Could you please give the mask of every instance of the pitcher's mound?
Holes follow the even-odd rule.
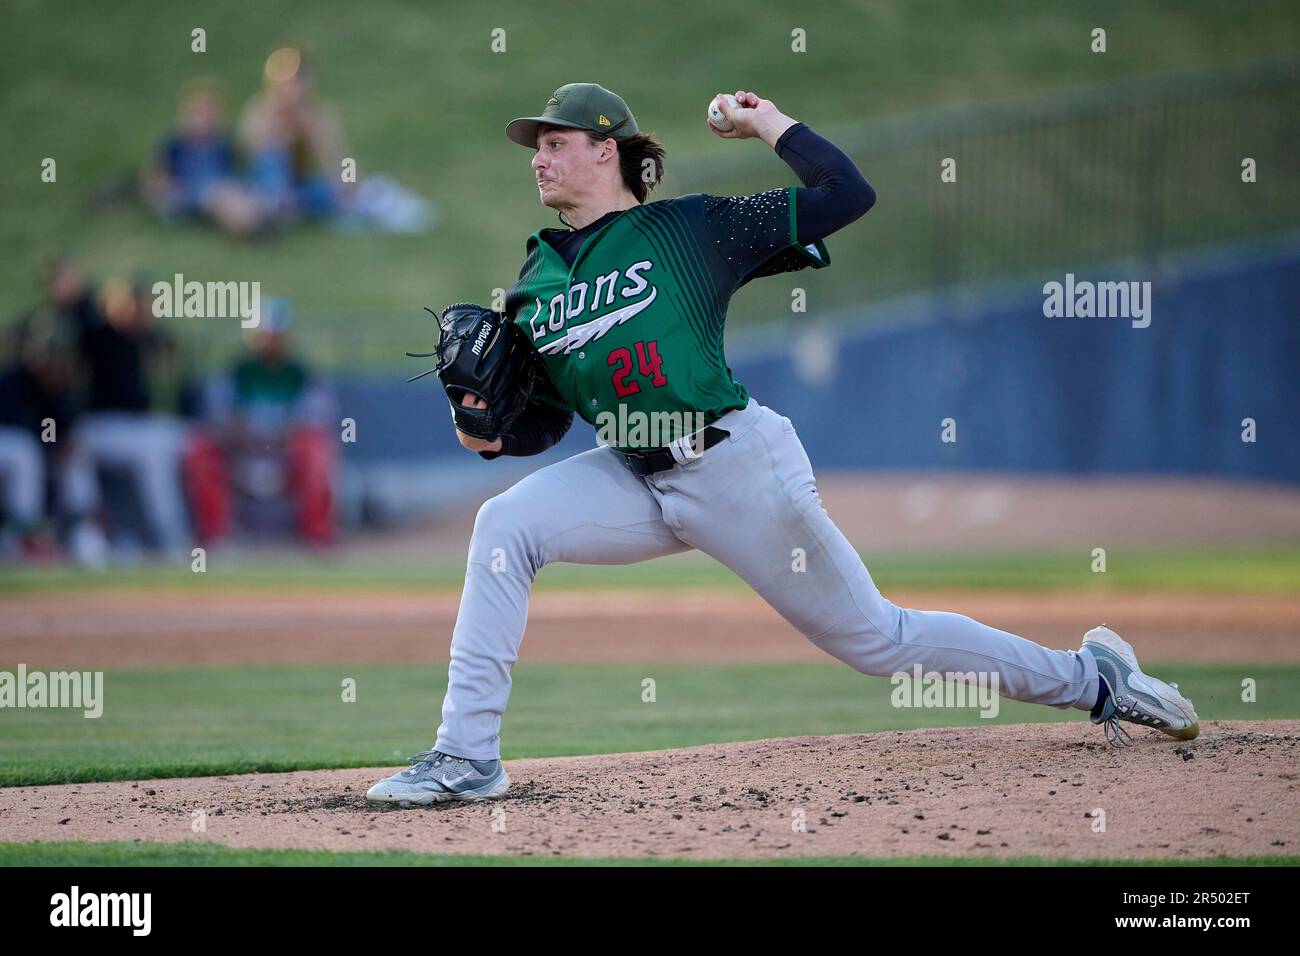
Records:
[[[510,761],[513,789],[503,801],[402,810],[368,805],[363,792],[389,770],[347,770],[0,789],[0,840],[205,840],[234,846],[347,850],[403,849],[429,853],[716,858],[854,855],[885,857],[941,854],[956,857],[1182,858],[1300,854],[1300,721],[1203,722],[1201,738],[1188,744],[1138,730],[1138,746],[1120,751],[1104,745],[1097,728],[1078,722],[795,738],[639,753]]]

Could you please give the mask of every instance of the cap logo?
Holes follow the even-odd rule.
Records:
[[[611,126],[611,121],[607,117],[602,114],[598,116],[598,125],[603,126]]]
[[[559,105],[559,99],[553,96],[547,101],[546,106],[547,108],[557,106]]]

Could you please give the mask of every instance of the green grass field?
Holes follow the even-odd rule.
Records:
[[[889,555],[860,552],[881,590],[925,588],[1032,591],[1162,591],[1175,593],[1300,594],[1300,544],[1253,546],[1235,545],[1153,551],[1110,549],[1105,573],[1092,573],[1089,553],[1000,553]],[[69,567],[46,568],[6,567],[0,578],[0,595],[113,587],[185,589],[221,585],[252,588],[459,589],[464,581],[464,561],[459,558],[427,562],[365,558],[314,559],[299,555],[287,560],[247,556],[226,565],[218,551],[209,557],[206,573],[192,573],[188,562],[172,569],[155,565],[93,573]],[[538,576],[537,589],[748,588],[732,571],[704,555],[691,553],[623,567],[547,565]]]
[[[701,126],[709,95],[741,86],[758,90],[816,129],[919,110],[1023,97],[1154,74],[1241,64],[1300,52],[1300,18],[1287,0],[1232,4],[1206,0],[1154,5],[1102,0],[1083,6],[1065,0],[1029,5],[1008,0],[886,0],[868,5],[845,0],[793,7],[778,0],[728,0],[635,17],[617,3],[428,5],[396,0],[375,0],[362,9],[340,0],[285,0],[272,6],[131,1],[85,8],[64,0],[12,0],[0,40],[0,163],[13,173],[4,187],[0,223],[0,322],[34,302],[36,264],[52,247],[70,248],[98,274],[184,275],[201,280],[254,279],[295,301],[311,330],[330,329],[322,361],[400,363],[396,342],[418,343],[428,330],[425,303],[478,299],[513,280],[527,234],[556,220],[538,205],[524,151],[507,144],[500,131],[509,118],[538,109],[551,89],[576,79],[595,79],[623,93],[643,125],[670,144],[669,169],[760,145],[716,141]],[[321,91],[339,107],[361,176],[387,173],[439,203],[444,221],[433,235],[406,239],[309,228],[270,245],[238,243],[201,228],[158,226],[133,203],[90,213],[87,199],[106,184],[132,176],[171,122],[179,85],[197,75],[215,76],[226,84],[233,111],[256,89],[266,53],[282,43],[298,43],[317,56]],[[896,223],[886,234],[838,244],[835,273],[868,273],[872,259],[915,240]],[[236,330],[203,328],[182,333],[215,338],[217,350],[237,347]],[[1090,52],[1089,31],[1100,23],[1109,31],[1107,54]],[[878,182],[882,203],[909,203],[897,182]],[[40,164],[47,156],[58,162],[56,183],[40,182]],[[190,30],[207,30],[207,52],[190,51]],[[791,53],[791,30],[806,30],[807,53]],[[745,322],[751,290],[737,300],[732,323]],[[490,52],[492,30],[505,30],[506,52]],[[789,171],[772,158],[772,181],[786,181]]]
[[[432,867],[455,866],[657,866],[755,866],[774,867],[803,866],[1119,866],[1294,866],[1300,859],[1294,856],[1221,857],[1179,861],[1167,860],[1122,859],[1098,861],[1062,860],[1038,857],[1009,858],[949,858],[925,856],[882,859],[850,856],[806,857],[745,861],[727,860],[707,861],[664,858],[599,858],[492,856],[449,856],[403,852],[342,852],[232,848],[206,843],[167,844],[66,842],[52,843],[0,844],[0,867],[69,866],[335,866]]]
[[[10,710],[5,713],[5,744],[0,762],[0,786],[402,764],[406,755],[431,745],[446,677],[445,667],[340,665],[106,671],[104,680],[105,714],[96,720],[68,710]],[[650,750],[766,738],[980,725],[984,721],[975,710],[899,709],[891,706],[889,679],[866,678],[839,664],[727,665],[521,665],[514,671],[514,690],[502,733],[505,759]],[[1300,666],[1158,663],[1159,673],[1175,676],[1206,719],[1300,718]],[[1081,714],[1003,700],[994,723],[1081,721]],[[1258,703],[1241,702],[1241,679],[1248,676],[1258,680]],[[655,679],[657,702],[641,702],[642,680]],[[342,679],[356,680],[356,702],[342,702]],[[1082,735],[1097,732],[1081,723]]]

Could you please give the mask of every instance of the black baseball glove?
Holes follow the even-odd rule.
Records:
[[[493,441],[507,431],[527,405],[539,380],[545,373],[539,358],[514,323],[501,314],[474,304],[458,303],[446,307],[439,317],[440,333],[436,350],[431,353],[406,353],[411,357],[438,357],[436,367],[414,377],[409,382],[436,373],[444,386],[456,428],[473,437]],[[461,400],[468,392],[486,402],[486,408],[473,408],[462,405]]]

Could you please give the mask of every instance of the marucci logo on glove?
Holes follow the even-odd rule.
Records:
[[[439,316],[440,332],[436,350],[430,353],[406,353],[412,357],[438,357],[435,368],[414,377],[411,382],[435,372],[443,384],[456,428],[464,434],[491,441],[505,433],[522,412],[532,397],[535,387],[547,374],[539,359],[519,329],[502,314],[471,303],[457,303],[444,309]],[[468,407],[463,402],[468,395],[482,400],[483,407]]]
[[[492,332],[493,327],[490,323],[484,322],[479,332],[472,350],[476,356],[480,355],[485,343]]]

